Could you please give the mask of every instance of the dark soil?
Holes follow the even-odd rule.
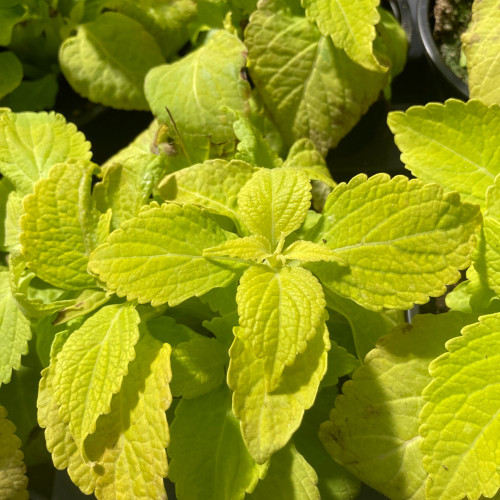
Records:
[[[461,45],[460,36],[467,28],[471,18],[471,11],[473,0],[436,0],[434,8],[434,19],[435,21],[433,34],[442,56],[448,67],[463,81],[467,84],[467,72],[464,64],[461,64]]]

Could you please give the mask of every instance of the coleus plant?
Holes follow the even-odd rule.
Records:
[[[499,436],[498,339],[500,329],[499,246],[499,155],[500,111],[498,93],[499,76],[489,50],[498,33],[498,2],[487,1],[474,3],[472,23],[463,39],[471,81],[470,92],[471,100],[466,103],[452,99],[443,104],[433,103],[390,114],[388,121],[407,168],[415,175],[427,182],[440,184],[447,192],[459,192],[462,199],[480,205],[483,221],[466,279],[447,295],[446,302],[452,311],[436,316],[416,316],[411,326],[402,327],[380,340],[376,348],[368,354],[362,367],[355,371],[351,381],[346,383],[328,422],[321,426],[321,437],[331,455],[364,481],[390,498],[443,498],[450,499],[495,497],[500,486],[498,447]]]
[[[71,479],[81,490],[101,498],[134,496],[154,499],[164,495],[163,478],[167,475],[166,446],[171,460],[168,477],[175,482],[178,498],[239,498],[248,493],[265,498],[277,487],[305,498],[333,494],[339,481],[353,494],[358,487],[355,479],[332,462],[325,473],[324,452],[309,419],[302,418],[308,408],[313,422],[332,404],[337,380],[356,366],[356,348],[364,354],[363,342],[370,342],[358,319],[384,318],[383,309],[406,309],[442,293],[467,265],[481,217],[479,209],[436,185],[380,174],[368,179],[363,174],[333,188],[320,214],[311,209],[311,179],[326,177],[320,156],[308,141],[301,140],[276,168],[263,168],[240,160],[209,160],[169,174],[168,157],[140,153],[101,169],[89,160],[89,143],[57,114],[2,113],[2,168],[17,192],[25,193],[19,220],[9,211],[10,258],[3,274],[3,383],[8,382],[34,330],[31,366],[44,365],[38,395],[38,420],[56,468],[67,468]],[[334,326],[348,309],[357,341],[350,354]],[[249,160],[262,152],[264,139],[257,145],[242,140],[240,151]],[[13,470],[22,470],[16,450],[19,444],[13,437],[9,442]],[[175,414],[169,411],[170,439],[165,412],[172,403],[171,390],[176,399]],[[2,487],[22,489],[22,474],[21,479]],[[323,476],[318,487],[313,462]],[[1,397],[10,412],[15,402]],[[324,190],[315,190],[318,203]],[[157,200],[147,203],[153,190]],[[96,174],[102,179],[91,187]]]
[[[170,110],[181,132],[211,136],[214,143],[237,140],[231,126],[232,114],[223,108],[254,114],[257,120],[267,120],[266,133],[274,136],[273,148],[280,149],[284,140],[287,148],[299,137],[310,137],[323,153],[335,145],[357,122],[362,115],[404,66],[407,46],[405,34],[392,15],[379,6],[379,1],[365,0],[352,4],[348,2],[330,11],[326,1],[278,1],[257,3],[234,0],[140,0],[9,0],[0,10],[0,45],[6,47],[1,53],[0,104],[16,111],[51,109],[54,104],[61,73],[76,92],[94,102],[125,110],[151,110],[164,123],[171,124],[165,108]],[[248,70],[255,86],[252,92],[247,77]]]
[[[1,492],[6,497],[25,494],[26,482],[15,422],[26,458],[32,464],[45,458],[40,449],[46,445],[57,468],[67,470],[77,487],[100,498],[163,498],[165,476],[174,481],[178,498],[271,498],[277,490],[289,498],[352,498],[359,489],[359,479],[327,457],[317,431],[329,452],[365,482],[394,498],[420,494],[437,461],[431,436],[423,470],[417,415],[423,404],[422,391],[431,380],[427,365],[444,351],[444,342],[478,317],[473,309],[440,317],[423,316],[408,327],[397,312],[442,294],[468,265],[482,216],[476,205],[461,202],[455,190],[401,177],[357,175],[349,184],[334,185],[321,155],[341,137],[330,120],[315,121],[332,111],[329,88],[322,99],[298,83],[299,100],[284,100],[268,78],[277,63],[258,48],[270,28],[270,40],[294,34],[283,46],[293,49],[277,67],[288,69],[305,41],[327,60],[342,60],[341,66],[328,65],[317,72],[315,54],[297,82],[321,83],[321,77],[333,67],[346,69],[344,75],[381,73],[379,91],[390,77],[373,52],[373,36],[362,58],[337,39],[320,13],[321,2],[304,2],[304,6],[263,1],[246,30],[251,75],[258,90],[253,92],[240,74],[244,58],[239,37],[226,31],[211,32],[202,48],[177,62],[151,70],[144,92],[153,110],[167,126],[153,126],[101,168],[91,162],[90,143],[58,114],[0,113],[0,168],[4,218],[3,249],[10,254],[2,272],[1,401],[2,451],[9,458],[0,478]],[[204,96],[210,83],[223,91],[217,104],[205,97],[192,112],[192,96]],[[181,81],[184,74],[193,92],[174,102],[175,90],[166,83]],[[339,377],[349,374],[361,363],[332,412]],[[495,326],[484,322],[470,328],[478,335]],[[399,328],[372,350],[377,339],[395,326]],[[313,110],[306,102],[328,103],[328,109]],[[496,489],[494,479],[482,490],[488,495]],[[443,489],[438,485],[428,493],[438,499]],[[430,434],[439,424],[429,416]],[[204,72],[205,82],[196,77],[195,67]],[[371,14],[369,25],[373,28],[379,18]],[[37,433],[37,419],[45,434]]]

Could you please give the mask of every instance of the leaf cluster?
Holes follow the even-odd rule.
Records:
[[[70,84],[83,95],[113,107],[151,109],[156,118],[148,129],[102,165],[92,162],[91,145],[77,128],[57,113],[0,110],[1,265],[0,272],[0,497],[26,498],[26,468],[51,458],[56,469],[65,469],[81,492],[101,498],[166,498],[164,477],[174,483],[178,499],[217,498],[354,498],[363,482],[391,498],[452,498],[492,496],[498,491],[498,352],[500,324],[499,162],[500,108],[471,87],[473,100],[466,103],[454,100],[391,114],[388,121],[408,168],[417,178],[357,175],[348,183],[335,184],[323,157],[353,125],[404,64],[405,39],[396,23],[374,0],[325,2],[321,0],[249,2],[176,0],[169,2],[112,0],[41,2],[12,2],[0,9],[7,58],[18,57],[16,33],[40,32],[42,19],[58,27],[58,62]],[[467,278],[446,298],[452,311],[442,315],[419,315],[408,325],[402,312],[442,294],[467,271]],[[488,31],[475,16],[470,30]]]

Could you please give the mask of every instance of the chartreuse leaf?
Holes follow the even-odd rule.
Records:
[[[101,182],[95,185],[93,193],[96,201],[96,206],[102,212],[106,212],[107,208],[112,208],[112,226],[115,230],[122,222],[138,215],[141,207],[147,203],[154,189],[166,172],[165,164],[159,156],[149,154],[131,156],[122,162],[112,164],[104,170],[104,174]]]
[[[40,426],[45,428],[45,438],[56,468],[61,469],[67,468],[71,479],[85,494],[91,494],[94,490],[98,499],[114,498],[125,499],[132,495],[139,498],[164,498],[163,479],[167,471],[165,448],[168,444],[168,431],[165,412],[171,401],[168,385],[171,376],[169,362],[170,347],[155,339],[146,332],[136,345],[136,359],[130,363],[128,375],[123,379],[120,392],[112,398],[110,412],[98,419],[95,433],[88,438],[86,445],[90,458],[96,463],[90,468],[83,460],[67,424],[60,419],[55,396],[54,373],[58,368],[58,356],[65,338],[64,333],[58,335],[53,345],[51,357],[51,366],[42,372],[38,402]]]
[[[65,118],[60,114],[43,112],[37,113],[28,112],[24,113],[0,113],[0,171],[14,186],[19,194],[23,196],[33,191],[33,184],[40,178],[46,176],[49,170],[54,164],[67,161],[71,159],[91,160],[90,143],[85,140],[85,136],[77,130],[74,124],[66,122]]]
[[[238,421],[231,412],[231,394],[224,383],[222,386],[203,396],[191,400],[182,399],[176,409],[175,418],[171,426],[171,441],[168,451],[171,460],[169,478],[175,482],[177,499],[203,498],[208,500],[243,499],[246,492],[250,492],[255,488],[257,481],[266,474],[267,464],[257,465],[250,455],[242,439]]]
[[[335,263],[321,263],[308,265],[318,276],[324,285],[372,310],[391,309],[408,309],[415,303],[426,303],[429,296],[438,296],[446,291],[445,285],[457,281],[461,275],[457,270],[467,268],[481,217],[477,206],[461,203],[458,193],[446,193],[438,186],[400,176],[392,178],[385,174],[378,174],[368,179],[362,174],[355,177],[347,184],[341,184],[336,187],[327,200],[320,223],[314,227],[308,239],[316,242],[323,241],[348,263],[348,268],[342,268]]]
[[[230,362],[228,374],[228,385],[233,391],[233,409],[235,416],[239,419],[242,435],[249,452],[257,463],[265,463],[273,453],[284,447],[300,424],[304,411],[312,406],[321,380],[326,372],[327,364],[327,352],[330,347],[327,328],[321,326],[314,337],[308,343],[305,351],[297,357],[293,365],[283,371],[279,385],[273,392],[269,392],[266,386],[264,360],[254,356],[254,347],[237,336],[230,350]]]
[[[260,500],[277,499],[287,500],[293,498],[308,500],[320,500],[320,495],[317,486],[318,478],[313,468],[297,450],[291,441],[286,447],[282,449],[272,456],[270,463],[269,470],[265,478],[257,484],[256,490],[248,497],[253,500]]]
[[[332,341],[332,345],[330,350],[328,353],[328,369],[326,374],[321,383],[321,388],[336,386],[340,377],[347,375],[351,373],[360,366],[360,361],[343,347],[338,345]]]
[[[303,223],[310,205],[311,196],[310,192],[311,186],[306,174],[298,170],[280,168],[271,170],[267,169],[262,169],[255,173],[240,191],[238,197],[238,210],[245,224],[252,234],[265,236],[274,248],[281,239],[300,227]]]
[[[11,292],[10,285],[9,271],[0,271],[0,384],[8,383],[11,378],[12,369],[18,370],[21,365],[21,356],[28,353],[28,342],[31,338],[30,320],[24,316]]]
[[[467,276],[470,280],[470,284],[467,288],[468,292],[473,294],[480,289],[484,289],[484,292],[490,291],[489,295],[493,295],[500,296],[500,176],[497,176],[495,183],[487,189],[486,196],[486,209],[480,234],[478,243],[472,255],[474,270],[469,269]]]
[[[333,188],[336,184],[332,178],[325,161],[323,157],[318,151],[312,141],[305,138],[298,140],[292,145],[284,162],[282,167],[291,168],[297,168],[304,171],[308,175],[310,180],[318,180]]]
[[[389,114],[388,123],[395,136],[395,141],[402,153],[401,159],[414,175],[428,182],[435,182],[441,185],[448,191],[458,191],[465,201],[480,204],[484,209],[485,203],[485,195],[487,187],[493,184],[496,175],[500,173],[500,152],[496,146],[498,134],[500,133],[500,108],[496,106],[488,107],[483,102],[475,100],[465,103],[451,98],[443,104],[431,103],[424,107],[416,106],[404,112],[393,112]]]
[[[24,213],[21,219],[21,242],[23,253],[29,267],[43,280],[53,285],[66,289],[82,289],[95,285],[95,280],[87,271],[88,256],[97,244],[97,229],[100,213],[96,210],[90,193],[93,173],[98,166],[90,162],[76,161],[69,161],[55,165],[50,171],[49,177],[41,180],[35,185],[34,194],[24,197]]]
[[[356,353],[359,359],[363,361],[367,353],[373,349],[379,338],[391,332],[395,325],[382,313],[369,310],[359,305],[351,299],[342,296],[326,288],[324,290],[328,308],[342,315],[348,323],[351,329]]]
[[[416,316],[412,325],[405,325],[379,340],[377,347],[366,356],[364,365],[354,372],[352,380],[345,383],[342,390],[343,394],[337,398],[329,420],[320,427],[320,439],[332,457],[366,483],[390,498],[424,498],[424,491],[427,475],[422,464],[423,454],[420,448],[422,440],[420,436],[418,415],[425,403],[420,393],[430,381],[428,370],[429,363],[446,349],[443,344],[471,320],[472,316],[459,313],[450,313],[439,315],[426,315]]]
[[[61,296],[62,290],[52,289],[47,293],[46,297],[33,296],[34,288],[30,286],[32,281],[35,277],[34,273],[26,270],[26,263],[21,255],[12,254],[9,258],[10,282],[11,292],[19,308],[27,318],[40,318],[54,313],[66,307],[72,306],[75,302],[75,299],[59,300],[53,300],[55,296]]]
[[[80,25],[76,36],[67,38],[60,47],[59,62],[66,79],[77,92],[95,102],[121,109],[132,109],[147,110],[148,106],[143,89],[144,78],[149,69],[162,64],[164,60],[160,50],[154,39],[137,21],[116,12],[105,12],[91,22]]]
[[[374,41],[374,51],[377,57],[381,62],[390,64],[389,73],[389,85],[393,78],[402,72],[406,63],[408,50],[408,42],[407,35],[405,31],[392,13],[379,6],[378,11],[380,18],[380,22],[376,25],[377,37]]]
[[[238,193],[257,170],[256,168],[244,162],[233,160],[229,162],[222,160],[209,160],[207,161],[181,170],[165,177],[158,187],[160,195],[166,200],[174,200],[181,202],[201,205],[211,211],[228,217],[234,221],[237,227],[243,231],[249,232],[245,229],[241,216],[238,212]]]
[[[181,133],[210,135],[214,144],[236,139],[231,124],[235,116],[230,110],[239,113],[245,113],[246,104],[250,94],[249,83],[241,77],[240,72],[245,65],[246,60],[245,56],[246,48],[237,37],[224,29],[214,33],[202,47],[172,64],[159,66],[148,73],[145,84],[145,93],[152,111],[162,123],[170,123],[169,111]]]
[[[331,261],[336,262],[342,265],[347,265],[343,258],[324,244],[317,244],[309,241],[299,240],[294,242],[283,251],[285,258],[289,260],[299,260],[303,262],[315,262],[322,261],[329,262]]]
[[[194,398],[207,393],[217,387],[223,382],[225,375],[225,366],[228,356],[227,351],[217,339],[205,337],[195,332],[186,326],[176,323],[173,319],[166,316],[162,316],[153,320],[148,323],[148,328],[156,338],[169,343],[172,348],[171,362],[173,375],[170,388],[174,397]]]
[[[239,326],[236,334],[244,343],[246,347],[253,349],[253,354],[257,359],[262,360],[265,378],[265,388],[268,393],[274,391],[280,382],[280,378],[286,366],[291,366],[299,355],[304,352],[308,344],[317,333],[323,321],[323,311],[326,304],[321,286],[317,280],[309,271],[299,267],[283,267],[276,271],[267,266],[253,266],[245,272],[240,280],[236,298],[238,304]]]
[[[72,300],[72,304],[60,310],[60,311],[53,323],[55,325],[62,324],[85,315],[93,311],[108,301],[109,297],[106,292],[98,290],[88,289],[81,292],[76,298]]]
[[[119,296],[127,296],[129,300],[138,299],[140,303],[150,302],[154,306],[167,303],[172,307],[193,296],[199,296],[214,288],[227,285],[237,277],[238,266],[227,259],[203,258],[202,253],[204,249],[220,244],[231,237],[217,225],[207,212],[197,207],[188,205],[182,206],[172,203],[159,206],[153,203],[141,211],[138,217],[126,221],[121,228],[110,235],[107,242],[96,249],[91,256],[89,263],[89,269],[107,283],[108,289],[116,291]]]
[[[207,257],[214,256],[225,256],[247,260],[252,260],[261,263],[267,258],[272,255],[272,251],[269,240],[263,236],[259,235],[252,235],[232,240],[230,240],[215,247],[204,250],[203,255]]]
[[[498,75],[500,71],[500,43],[498,39],[498,26],[500,22],[500,2],[496,0],[483,0],[472,4],[472,18],[467,30],[461,37],[463,49],[467,59],[467,67],[469,94],[471,99],[479,99],[487,105],[492,104],[500,104],[500,96]]]
[[[365,0],[353,2],[346,0],[302,0],[302,4],[306,11],[306,16],[311,22],[316,22],[323,36],[331,36],[332,40],[336,47],[343,49],[353,61],[371,71],[384,71],[388,68],[381,65],[374,54],[373,45],[376,36],[375,25],[381,20],[377,8],[380,0]]]
[[[254,166],[272,168],[281,166],[283,161],[264,138],[262,134],[257,128],[253,126],[252,122],[241,113],[233,124],[234,131],[239,141],[235,158],[246,162]]]
[[[0,75],[0,99],[12,91],[21,83],[23,76],[22,64],[13,52],[8,51],[0,53],[0,67],[2,67],[2,72]]]
[[[175,55],[189,39],[189,24],[193,21],[197,11],[197,3],[193,0],[174,0],[167,2],[152,2],[148,0],[143,0],[135,1],[131,0],[125,1],[122,0],[116,4],[111,2],[112,5],[116,7],[118,11],[140,22],[143,26],[154,38],[160,47],[165,58],[169,58]]]
[[[68,423],[68,427],[83,458],[87,461],[87,455],[84,445],[86,438],[95,431],[98,417],[109,412],[111,399],[120,389],[123,377],[127,374],[129,362],[135,357],[134,347],[139,337],[138,323],[139,317],[135,309],[127,304],[105,306],[92,316],[68,338],[58,356],[58,362],[54,380],[55,390],[54,394],[59,407],[59,416],[63,421]]]
[[[90,494],[95,490],[96,476],[96,469],[87,465],[78,449],[74,438],[69,430],[69,424],[60,419],[58,406],[55,396],[55,386],[54,382],[58,356],[69,334],[68,329],[56,334],[51,347],[50,366],[43,370],[39,388],[37,404],[38,412],[38,424],[45,429],[45,438],[47,449],[51,454],[54,466],[60,470],[68,467],[68,473],[73,482],[86,494]]]
[[[7,417],[7,413],[4,407],[0,405],[0,497],[6,499],[17,500],[28,499],[28,494],[27,489],[28,479],[25,474],[26,468],[23,462],[23,452],[19,449],[22,443],[15,433],[15,426]]]
[[[361,486],[360,481],[351,473],[332,459],[326,451],[318,436],[319,427],[328,417],[337,393],[337,387],[329,387],[320,391],[312,408],[305,412],[303,420],[299,428],[292,438],[297,449],[314,469],[318,477],[317,487],[322,500],[351,500],[357,497]],[[329,359],[329,371],[331,366]]]
[[[291,146],[298,138],[309,137],[323,155],[341,139],[357,122],[360,117],[377,98],[388,79],[387,74],[367,70],[351,60],[343,50],[335,47],[330,37],[323,37],[319,30],[304,17],[290,14],[283,10],[276,12],[267,9],[254,12],[245,32],[245,43],[248,47],[249,69],[252,78],[287,145]]]
[[[165,449],[169,441],[169,432],[165,412],[169,408],[172,399],[169,388],[169,382],[171,378],[170,361],[170,345],[159,342],[146,332],[138,343],[136,349],[136,359],[130,363],[129,372],[124,379],[119,393],[115,395],[111,402],[111,412],[98,419],[96,432],[89,437],[86,446],[90,459],[102,467],[103,475],[98,478],[95,493],[98,499],[117,498],[126,499],[131,497],[155,499],[166,498],[163,479],[167,474],[167,458]]]
[[[430,364],[429,371],[433,379],[423,392],[426,404],[420,415],[424,466],[429,475],[426,490],[427,499],[459,499],[466,496],[476,500],[482,495],[490,498],[496,494],[500,486],[500,459],[498,455],[500,430],[500,400],[498,388],[500,383],[498,368],[500,348],[500,313],[480,317],[478,322],[463,328],[462,335],[449,341],[446,346],[448,351]]]

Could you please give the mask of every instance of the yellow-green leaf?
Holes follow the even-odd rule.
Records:
[[[377,10],[380,0],[359,0],[355,1],[349,0],[302,0],[302,4],[306,10],[306,15],[311,21],[316,22],[323,36],[330,36],[337,47],[345,50],[349,57],[355,62],[369,70],[382,72],[388,69],[378,61],[373,50],[373,42],[376,36],[375,26],[381,20]]]
[[[28,479],[25,474],[26,468],[23,459],[23,454],[20,449],[21,445],[21,440],[15,435],[15,426],[11,421],[7,419],[7,413],[4,407],[0,405],[0,498],[8,500],[28,500],[28,494],[27,489]]]
[[[283,371],[280,382],[275,391],[269,393],[266,388],[264,362],[253,354],[253,347],[237,337],[230,350],[231,359],[228,374],[228,383],[233,392],[233,412],[240,421],[243,438],[251,455],[257,463],[265,463],[273,453],[284,447],[300,424],[304,411],[312,406],[321,380],[326,372],[327,364],[327,351],[330,345],[326,327],[318,330],[315,337],[309,341],[306,350],[296,359],[294,364]]]
[[[489,498],[496,494],[500,486],[500,390],[500,373],[498,369],[500,361],[500,313],[480,317],[478,322],[463,328],[462,335],[449,341],[446,346],[448,351],[430,364],[429,371],[433,379],[423,393],[426,404],[420,415],[421,424],[420,433],[423,438],[422,451],[425,456],[424,466],[429,475],[426,490],[426,498],[440,500],[460,499],[466,496],[472,500],[476,500],[482,495]]]
[[[305,351],[308,344],[317,333],[323,322],[323,312],[326,304],[321,286],[315,277],[307,270],[297,267],[284,267],[276,271],[266,266],[255,266],[245,271],[240,281],[236,298],[238,304],[239,324],[236,334],[248,347],[252,348],[256,359],[262,360],[265,377],[265,391],[270,392],[274,391],[280,382],[280,378],[286,366],[292,366],[298,356]]]
[[[64,162],[72,159],[87,160],[91,159],[90,143],[85,140],[85,136],[77,130],[74,124],[67,122],[61,114],[40,112],[41,113],[26,112],[24,113],[0,113],[0,172],[9,179],[19,194],[23,196],[33,191],[33,184],[40,178],[46,176],[49,170],[54,164]]]
[[[231,409],[231,395],[225,384],[202,397],[190,400],[182,399],[177,408],[171,428],[171,443],[168,450],[171,460],[169,477],[175,482],[177,498],[182,499],[202,498],[208,500],[243,500],[246,492],[251,492],[255,487],[259,478],[263,477],[267,470],[267,464],[257,465],[250,455],[242,439],[238,421],[234,416]]]
[[[278,168],[273,170],[262,169],[255,173],[241,190],[238,196],[238,210],[245,224],[253,234],[261,235],[267,238],[273,248],[282,237],[299,228],[303,222],[310,206],[311,194],[310,195],[311,186],[307,175],[301,170]]]
[[[347,184],[339,184],[330,195],[326,203],[320,223],[315,226],[307,238],[318,243],[322,241],[347,262],[348,267],[342,267],[335,263],[313,263],[308,265],[326,286],[372,310],[391,309],[408,309],[415,303],[426,303],[429,296],[441,296],[446,290],[446,285],[456,282],[460,276],[459,269],[465,269],[470,263],[470,255],[475,243],[475,234],[479,229],[481,218],[479,207],[466,203],[461,203],[458,193],[444,193],[439,186],[398,176],[391,179],[387,174],[378,174],[368,179],[362,174],[355,177]]]
[[[419,435],[419,423],[418,416],[425,403],[421,393],[431,379],[428,371],[429,363],[445,350],[445,342],[459,332],[462,327],[472,320],[472,316],[455,312],[441,315],[419,315],[414,318],[412,325],[404,325],[378,341],[377,346],[365,357],[365,364],[355,371],[351,380],[345,383],[327,422],[323,423],[320,429],[320,438],[331,456],[363,481],[391,499],[423,499],[427,475],[422,464],[423,454],[420,448],[422,439]]]
[[[21,356],[28,353],[28,342],[32,336],[29,319],[24,315],[18,306],[17,302],[12,294],[10,286],[10,279],[8,271],[0,271],[0,385],[9,382],[11,378],[12,369],[19,369],[21,365]]]
[[[127,296],[128,300],[138,299],[140,303],[150,302],[154,306],[167,303],[172,306],[176,305],[193,296],[199,296],[214,288],[225,286],[235,279],[238,273],[238,266],[233,262],[226,260],[202,257],[203,250],[217,245],[233,237],[221,229],[214,221],[207,212],[195,206],[170,203],[159,206],[154,203],[142,210],[138,217],[126,221],[121,228],[110,235],[107,242],[96,249],[90,258],[89,269],[105,281],[109,289],[117,292],[119,296]]]
[[[498,28],[500,21],[500,0],[479,0],[472,3],[472,18],[467,30],[461,37],[463,50],[467,59],[467,65],[469,94],[471,99],[479,99],[486,104],[500,104],[500,55],[500,45]]]
[[[69,161],[53,166],[47,179],[42,179],[35,184],[34,194],[29,195],[23,200],[24,212],[20,222],[22,232],[20,237],[23,253],[29,267],[42,279],[55,286],[66,289],[81,289],[95,286],[95,280],[87,271],[88,257],[98,242],[97,230],[100,214],[96,209],[90,193],[93,174],[97,166],[91,162]]]
[[[94,432],[99,416],[109,412],[112,396],[120,390],[123,377],[127,374],[129,362],[135,357],[135,345],[139,337],[139,316],[135,309],[127,304],[104,306],[69,337],[58,356],[58,361],[54,380],[56,401],[59,406],[59,416],[63,421],[69,423],[68,427],[83,458],[87,460],[87,454],[84,444],[87,437]]]

